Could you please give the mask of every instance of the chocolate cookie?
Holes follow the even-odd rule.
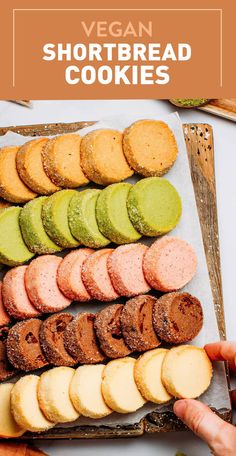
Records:
[[[66,313],[59,313],[51,316],[44,321],[41,326],[39,335],[41,347],[48,362],[56,366],[72,366],[76,364],[76,360],[69,355],[65,348],[64,343],[64,333],[67,326],[73,319],[73,315]]]
[[[130,348],[135,351],[143,351],[155,348],[159,346],[160,342],[155,333],[152,320],[153,311],[153,307],[156,302],[156,298],[150,295],[141,295],[127,301],[124,307],[123,311],[121,315],[121,323],[122,331],[125,341]]]
[[[181,293],[177,292],[173,292],[164,295],[155,302],[153,310],[153,324],[156,332],[161,339],[172,344],[184,343],[190,341],[197,336],[203,325],[203,312],[201,304],[197,298],[186,292]]]
[[[9,331],[7,342],[7,355],[10,362],[15,368],[21,370],[25,371],[29,371],[43,367],[47,365],[48,363],[44,356],[40,346],[39,337],[40,328],[42,323],[40,319],[28,319],[30,320],[20,322],[15,324]]]
[[[17,370],[9,363],[7,356],[6,343],[9,330],[9,326],[3,326],[0,330],[0,381],[4,381],[11,378],[17,374]]]
[[[105,354],[110,358],[118,358],[127,356],[131,351],[125,342],[121,330],[121,315],[124,307],[123,304],[115,304],[106,307],[96,314],[94,325],[95,330],[101,347]]]
[[[84,312],[78,314],[68,325],[65,331],[64,335],[64,339],[65,347],[68,352],[77,362],[84,364],[94,364],[103,361],[105,358],[104,354],[100,351],[97,340],[94,328],[94,321],[95,315],[91,313]]]

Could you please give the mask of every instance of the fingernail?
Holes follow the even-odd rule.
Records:
[[[187,405],[187,404],[186,400],[178,400],[174,405],[174,412],[178,417],[182,419],[184,417]]]

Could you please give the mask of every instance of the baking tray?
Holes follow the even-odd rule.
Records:
[[[226,338],[222,287],[219,244],[215,178],[213,133],[211,125],[206,124],[183,124],[183,130],[188,153],[189,161],[202,233],[210,279],[219,333],[222,340]],[[182,422],[171,412],[153,412],[148,414],[139,422],[131,425],[111,427],[107,426],[82,426],[54,428],[41,434],[27,433],[22,436],[20,440],[39,439],[67,439],[114,438],[138,436],[148,433],[156,433],[174,431],[181,431],[186,429]],[[96,122],[82,122],[43,124],[5,127],[0,129],[0,136],[10,131],[26,136],[42,136],[71,133],[95,123]],[[227,421],[231,421],[231,409],[214,410],[222,418]]]

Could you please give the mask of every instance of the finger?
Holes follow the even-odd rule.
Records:
[[[236,342],[220,341],[222,342],[218,342],[205,345],[205,349],[210,359],[214,361],[220,360],[223,361],[229,361],[230,364],[235,367],[236,365]]]
[[[236,454],[236,429],[231,425],[225,422],[214,413],[207,406],[200,402],[192,399],[178,400],[174,405],[174,411],[177,416],[197,435],[207,443],[216,456],[232,456]]]

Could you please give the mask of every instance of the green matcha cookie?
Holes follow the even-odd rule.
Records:
[[[203,99],[199,98],[201,99],[171,99],[170,102],[176,106],[182,107],[185,108],[190,108],[203,106],[208,103],[209,103],[210,99]]]
[[[96,216],[99,229],[106,238],[117,244],[131,243],[137,241],[141,236],[135,229],[129,219],[127,208],[127,197],[132,185],[128,183],[116,183],[109,186],[102,190],[98,197],[96,207]]]
[[[98,248],[107,246],[110,242],[99,230],[96,218],[95,211],[97,199],[102,190],[89,189],[78,193],[72,197],[69,207],[68,211],[68,215],[69,225],[73,236],[82,244],[88,247],[94,248]]]
[[[46,196],[41,196],[25,204],[21,211],[19,220],[22,233],[24,240],[30,251],[40,254],[46,254],[58,252],[62,249],[52,241],[47,234],[44,228],[42,221],[42,207],[47,198]]]
[[[151,178],[142,179],[133,186],[128,194],[127,205],[129,217],[135,228],[140,233],[147,236],[155,236],[164,234],[172,230],[177,224],[180,218],[182,210],[182,206],[180,197],[176,189],[166,179],[157,177],[149,177]]]
[[[48,197],[43,204],[42,211],[42,219],[43,225],[48,235],[55,243],[63,248],[72,248],[77,247],[79,243],[72,235],[69,227],[68,218],[68,208],[71,200],[73,196],[77,194],[77,190],[61,190]]]
[[[1,210],[0,215],[0,262],[7,265],[12,266],[16,266],[24,263],[31,259],[35,255],[29,251],[23,239],[20,228],[19,223],[19,216],[22,208],[13,206],[8,208]]]

